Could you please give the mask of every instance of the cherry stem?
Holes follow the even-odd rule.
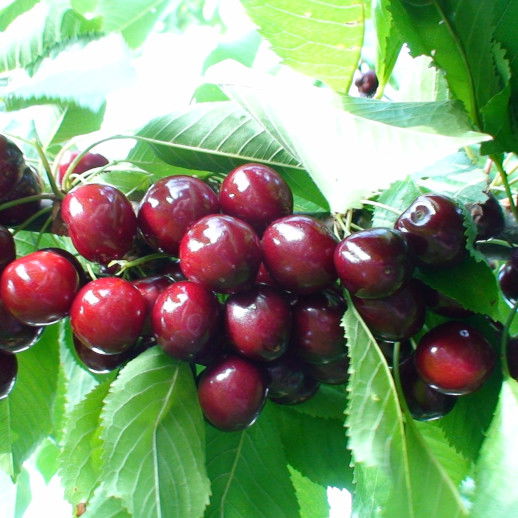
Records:
[[[392,364],[396,389],[400,405],[405,414],[410,414],[406,400],[404,396],[401,383],[400,372],[400,342],[395,342],[393,348],[393,357]]]
[[[16,235],[19,231],[23,230],[28,226],[34,221],[44,214],[51,212],[54,209],[51,207],[44,207],[34,214],[28,218],[13,231],[13,235]]]
[[[501,345],[501,356],[503,371],[505,377],[510,377],[509,367],[507,357],[507,349],[509,337],[509,330],[518,309],[518,300],[514,305],[510,313],[507,318],[502,332]]]
[[[491,158],[495,164],[498,171],[500,175],[502,183],[505,189],[506,194],[510,204],[511,210],[513,214],[516,221],[518,222],[518,210],[513,198],[513,197],[507,174],[503,166],[502,161],[500,157],[492,157]]]
[[[56,195],[48,193],[44,194],[33,195],[21,198],[16,199],[11,201],[0,204],[0,211],[13,207],[27,203],[40,200],[48,199],[52,200],[56,200]]]
[[[56,182],[55,178],[53,174],[52,169],[40,142],[37,140],[34,144],[39,156],[47,177],[49,183],[52,191],[57,199],[63,199],[64,197]]]
[[[87,263],[86,266],[87,271],[90,276],[94,281],[95,279],[96,281],[97,277],[94,272],[91,264],[89,263]]]
[[[52,216],[49,216],[43,225],[40,231],[39,232],[38,237],[36,241],[35,248],[39,249],[39,245],[42,237],[46,230],[50,225],[52,222]]]
[[[398,215],[398,217],[401,213],[401,210],[395,208],[376,201],[365,199],[366,200],[361,200],[361,203],[365,205],[369,205],[386,210],[393,213]]]
[[[115,265],[119,265],[120,269],[118,273],[121,274],[127,270],[131,268],[136,267],[151,261],[158,259],[171,258],[171,256],[163,253],[156,253],[141,257],[131,261],[121,260],[114,260],[109,263],[107,267],[111,267]]]

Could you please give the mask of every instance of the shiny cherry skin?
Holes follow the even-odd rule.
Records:
[[[399,365],[399,371],[402,390],[410,412],[414,419],[422,421],[428,421],[441,418],[452,410],[457,400],[456,396],[444,394],[434,389],[424,382],[417,372],[413,357],[410,357]]]
[[[198,382],[198,396],[201,408],[207,421],[217,428],[223,431],[235,431],[247,428],[256,420],[264,404],[267,392],[267,383],[263,370],[248,360],[237,356],[230,355],[207,368],[201,375]]]
[[[282,288],[301,294],[315,293],[330,286],[335,280],[337,276],[333,261],[333,256],[336,245],[336,241],[324,225],[318,220],[309,216],[301,215],[292,215],[280,219],[271,224],[264,232],[261,243],[264,263],[273,278]]]
[[[374,70],[368,70],[355,80],[355,85],[358,89],[359,93],[364,97],[373,97],[379,85],[379,82],[376,74]]]
[[[415,361],[418,372],[425,382],[437,390],[445,394],[458,395],[468,394],[477,390],[490,375],[495,363],[495,353],[485,338],[477,331],[467,324],[453,321],[439,325],[431,330],[422,337],[415,352]]]
[[[107,158],[100,154],[92,153],[88,152],[81,158],[73,170],[71,174],[80,175],[89,170],[102,167],[108,164],[109,162]],[[58,168],[58,184],[61,185],[65,174],[68,168],[80,153],[77,152],[67,152],[63,157]]]
[[[0,400],[7,397],[13,388],[17,377],[18,365],[16,356],[9,352],[0,350]]]
[[[110,372],[116,369],[122,365],[128,360],[130,349],[117,354],[102,354],[91,349],[83,344],[78,338],[74,336],[73,339],[74,348],[78,358],[87,370],[96,374],[102,374]]]
[[[504,230],[505,223],[503,211],[501,206],[497,199],[493,195],[489,194],[487,200],[483,203],[476,203],[468,206],[477,229],[476,240],[485,240],[498,235]]]
[[[258,271],[261,260],[261,252],[259,240],[254,230],[245,222],[227,215],[210,215],[201,219],[193,225],[183,237],[180,246],[179,258],[182,271],[189,280],[200,283],[212,290],[223,293],[233,293],[246,290],[253,284]]]
[[[306,365],[309,375],[321,383],[327,384],[340,385],[346,383],[348,378],[348,373],[349,361],[346,353],[341,356],[341,357],[329,362],[320,364],[308,363]]]
[[[283,178],[274,170],[264,165],[255,163],[249,163],[237,167],[228,174],[221,185],[219,197],[222,212],[243,220],[250,224],[256,231],[260,235],[270,223],[293,212],[293,196],[290,188]]]
[[[0,349],[13,353],[17,353],[25,350],[31,347],[37,342],[43,331],[44,327],[29,326],[24,324],[14,317],[6,308],[2,300],[0,298]]]
[[[6,266],[16,258],[16,251],[14,239],[12,235],[8,229],[0,225],[0,274]]]
[[[131,250],[137,227],[135,214],[131,204],[122,192],[112,186],[97,184],[87,184],[75,188],[66,195],[62,203],[61,210],[62,218],[68,229],[69,235],[75,248],[82,256],[91,261],[106,264],[113,260],[120,259]]]
[[[426,194],[418,197],[400,216],[396,222],[395,228],[405,234],[418,262],[423,266],[438,267],[450,266],[459,262],[465,257],[466,238],[462,212],[455,202],[446,196],[435,194]]]
[[[138,225],[149,245],[155,249],[173,256],[177,256],[180,241],[190,226],[202,217],[219,212],[219,205],[216,193],[204,182],[196,178],[183,175],[165,177],[158,181],[150,187],[141,202],[138,213]]]
[[[74,299],[70,312],[70,319],[73,332],[84,345],[101,354],[116,354],[130,348],[136,341],[142,331],[146,315],[146,301],[138,290],[129,282],[119,278],[111,277],[105,277],[90,282],[83,287]]]
[[[409,338],[419,331],[423,326],[425,314],[425,306],[424,301],[419,291],[413,283],[408,283],[395,293],[387,297],[379,299],[362,299],[353,297],[353,303],[374,336],[389,341],[401,341]]]
[[[340,242],[334,253],[334,263],[339,277],[344,287],[353,295],[363,298],[379,298],[389,296],[400,288],[411,276],[413,269],[413,265],[406,240],[400,232],[387,228],[371,228],[350,235]]]
[[[414,280],[413,282],[418,285],[427,307],[434,313],[450,318],[466,318],[474,314],[472,312],[464,308],[461,304],[454,299],[443,294],[420,281]]]
[[[44,251],[49,251],[60,255],[69,261],[73,265],[77,272],[80,280],[80,286],[82,286],[91,280],[89,276],[86,273],[83,267],[77,258],[71,253],[66,250],[60,248],[54,247],[40,249]]]
[[[143,297],[146,303],[146,321],[143,330],[143,334],[150,335],[152,334],[152,330],[151,317],[153,308],[157,298],[167,287],[173,283],[173,281],[169,276],[163,275],[159,275],[136,280],[132,282],[133,286],[137,288]]]
[[[79,287],[79,277],[75,268],[69,261],[60,255],[53,252],[41,250],[17,259],[9,264],[4,270],[0,279],[0,295],[7,309],[15,318],[28,325],[38,326],[52,324],[67,315],[75,295]]]
[[[4,136],[0,134],[0,200],[5,201],[5,197],[8,196],[17,183],[21,180],[24,168],[24,160],[22,152],[15,144]]]
[[[505,263],[500,269],[498,273],[498,279],[502,292],[506,298],[513,304],[518,300],[518,267],[517,269],[511,260]]]
[[[518,336],[514,336],[508,340],[507,353],[507,357],[508,365],[510,376],[517,380],[518,380]]]
[[[29,167],[25,167],[24,171],[21,179],[4,199],[2,202],[7,202],[30,196],[37,195],[42,193],[42,184],[36,172]],[[33,201],[5,209],[0,212],[0,224],[10,226],[19,225],[32,216],[42,208],[41,201]]]
[[[152,326],[156,340],[162,349],[172,357],[183,360],[191,360],[198,354],[204,351],[210,341],[214,340],[220,324],[221,309],[219,303],[213,293],[200,284],[188,281],[181,281],[168,286],[158,297],[152,310]]]
[[[278,287],[278,285],[272,277],[270,273],[267,269],[264,263],[261,263],[255,280],[255,284],[262,284],[267,285],[273,287]]]
[[[271,361],[280,357],[286,350],[290,336],[291,322],[291,312],[289,303],[282,293],[275,289],[267,286],[259,286],[249,291],[236,294],[228,299],[225,306],[225,325],[228,338],[237,352],[251,359],[261,361]]]
[[[332,361],[342,356],[346,351],[346,341],[344,337],[344,330],[340,324],[346,308],[344,300],[339,296],[329,291],[300,297],[298,301],[293,308],[293,337],[292,341],[293,353],[298,357],[307,362],[318,363],[324,363]]]

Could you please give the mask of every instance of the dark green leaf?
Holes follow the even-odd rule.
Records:
[[[33,7],[40,0],[10,0],[4,8],[0,9],[0,31],[4,31],[8,26],[11,23],[19,16]]]
[[[305,477],[298,471],[291,466],[288,466],[292,483],[293,483],[300,509],[300,514],[301,518],[329,518],[329,506],[326,488],[315,483]]]
[[[294,411],[303,413],[313,417],[328,419],[343,419],[346,406],[346,393],[344,388],[340,386],[321,385],[318,391],[310,400],[292,407]]]

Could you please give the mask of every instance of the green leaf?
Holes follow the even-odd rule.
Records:
[[[248,429],[236,432],[223,433],[209,426],[207,428],[207,468],[212,486],[212,494],[211,501],[206,513],[206,518],[224,517],[229,518],[297,518],[299,514],[298,505],[279,434],[276,428],[274,417],[270,411],[270,405],[267,404],[256,422]]]
[[[192,374],[188,365],[182,362],[175,362],[165,355],[159,348],[155,347],[146,351],[124,367],[110,389],[102,414],[102,432],[101,437],[105,444],[104,449],[102,478],[109,495],[122,499],[132,515],[150,518],[165,516],[169,518],[201,517],[209,498],[209,481],[206,475],[204,450],[205,446],[204,427]]]
[[[400,407],[394,382],[385,359],[374,339],[351,303],[343,319],[348,339],[350,359],[350,392],[347,423],[350,446],[356,468],[358,503],[355,508],[369,505],[374,509],[380,509],[380,516],[404,518],[436,516],[440,508],[441,515],[453,518],[466,516],[466,511],[453,482],[431,451],[409,416],[404,414]]]
[[[302,475],[301,473],[291,466],[288,466],[290,477],[295,489],[297,500],[299,504],[301,518],[329,518],[329,506],[326,488],[315,483]]]
[[[518,96],[518,43],[515,32],[513,28],[518,22],[518,4],[512,0],[497,0],[494,2],[495,8],[495,26],[494,37],[502,46],[506,51],[506,55],[508,56],[511,73],[510,81],[512,86],[512,94],[514,101]]]
[[[346,406],[346,393],[343,387],[322,384],[314,396],[304,403],[298,404],[292,407],[293,410],[314,417],[326,419],[343,419]]]
[[[171,2],[168,0],[163,0],[157,4],[152,3],[152,7],[148,10],[144,10],[144,14],[122,30],[122,35],[130,48],[137,48],[144,43],[144,42],[162,16],[164,12]],[[124,8],[119,11],[121,12],[126,12],[128,3],[124,2]],[[111,6],[115,2],[109,2]]]
[[[47,438],[40,444],[35,459],[35,465],[47,484],[49,483],[53,476],[57,473],[59,465],[59,458],[60,450],[57,444],[49,438]]]
[[[161,160],[178,167],[226,174],[239,165],[250,162],[263,163],[277,170],[286,180],[292,189],[295,196],[308,211],[316,212],[326,208],[326,203],[319,191],[299,163],[275,140],[245,112],[236,104],[228,102],[198,104],[176,113],[153,120],[137,134],[141,136],[170,143],[166,146],[154,144],[154,148]],[[148,144],[140,141],[130,153],[128,158],[135,161],[142,168],[154,172],[154,164],[146,165],[153,158]]]
[[[16,486],[16,497],[14,518],[22,518],[30,503],[32,498],[31,488],[30,481],[30,477],[28,472],[24,467],[20,473],[17,479]]]
[[[107,32],[121,32],[129,28],[143,19],[164,8],[164,0],[133,0],[128,2],[127,0],[99,0],[97,7],[97,13],[103,17],[103,29]]]
[[[18,373],[15,387],[8,397],[0,401],[0,468],[15,477],[19,474],[22,465],[42,440],[53,431],[53,409],[57,387],[57,381],[59,368],[58,345],[58,330],[56,325],[48,326],[37,344],[17,356],[18,362]]]
[[[0,9],[0,31],[4,31],[8,26],[11,23],[19,16],[33,7],[40,1],[38,0],[10,0],[4,8]]]
[[[94,12],[98,4],[99,0],[71,0],[70,3],[74,10],[83,15]]]
[[[149,172],[134,170],[114,169],[104,173],[95,176],[96,181],[105,182],[117,188],[125,194],[129,195],[135,192],[144,192],[150,187],[154,180],[154,176]]]
[[[100,485],[96,491],[92,499],[88,503],[86,511],[82,516],[84,518],[132,518],[132,516],[127,509],[124,502],[120,499],[113,497],[108,494],[104,485]]]
[[[67,417],[60,460],[60,475],[67,500],[74,504],[88,501],[92,494],[97,484],[100,472],[99,460],[102,443],[99,436],[100,432],[100,416],[104,400],[110,387],[111,380],[107,380],[97,386],[80,402],[74,407]]]
[[[311,0],[272,0],[267,3],[260,0],[241,0],[251,18],[259,27],[259,31],[272,45],[274,51],[282,58],[285,63],[310,76],[323,81],[338,92],[347,92],[357,65],[363,41],[364,21],[364,4],[355,0],[344,0],[335,3],[327,2],[315,2]]]
[[[515,484],[518,479],[518,451],[515,446],[515,433],[518,426],[518,383],[512,379],[508,379],[503,382],[496,412],[487,433],[476,468],[475,481],[476,485],[475,498],[470,517],[475,518],[485,518],[489,516],[496,518],[506,518],[518,514],[518,495],[515,489]]]
[[[350,453],[347,449],[343,425],[343,418],[340,420],[322,419],[311,417],[287,408],[272,405],[272,410],[275,417],[284,447],[288,463],[313,482],[325,486],[331,486],[339,488],[352,488],[352,474]],[[323,436],[326,440],[322,441]]]

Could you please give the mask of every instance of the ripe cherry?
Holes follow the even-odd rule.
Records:
[[[252,359],[262,361],[271,361],[279,357],[285,352],[289,340],[291,325],[291,313],[289,303],[282,293],[273,288],[266,286],[260,286],[249,291],[236,294],[232,296],[227,300],[225,308],[225,322],[228,338],[238,352]]]
[[[232,431],[244,429],[251,425],[257,418],[264,404],[267,391],[267,382],[261,369],[246,359],[235,356],[229,356],[210,366],[201,374],[198,384],[198,394],[200,405],[206,419],[214,426],[224,431]]]
[[[219,197],[222,210],[225,213],[243,220],[250,224],[260,235],[270,223],[277,219],[292,213],[293,209],[293,196],[290,188],[283,178],[274,170],[264,165],[255,163],[249,163],[236,168],[229,173],[221,185]]]
[[[136,217],[133,211],[131,204],[122,192],[115,188],[108,185],[94,184],[87,184],[75,188],[66,195],[62,203],[61,210],[63,220],[67,226],[72,243],[79,253],[88,260],[105,264],[115,259],[120,259],[131,250],[136,230]]]
[[[0,200],[5,201],[5,199],[10,193],[17,183],[21,180],[24,168],[24,160],[22,152],[15,144],[4,136],[0,134]]]
[[[376,74],[374,70],[369,70],[362,74],[359,78],[355,80],[355,85],[358,89],[359,93],[363,96],[370,97],[374,96],[379,85],[379,82]]]
[[[219,212],[219,205],[217,195],[209,186],[199,179],[188,176],[180,175],[163,178],[151,186],[140,203],[138,215],[138,225],[149,245],[155,249],[177,257],[179,244],[184,234],[191,225],[204,216]]]
[[[56,253],[49,251],[41,250],[17,259],[9,264],[3,272],[0,281],[0,296],[9,312],[20,321],[29,325],[40,326],[56,322],[68,314],[71,305],[79,286],[79,277],[75,268],[67,259]]]
[[[377,339],[377,343],[380,349],[387,361],[390,367],[392,367],[394,354],[394,348],[395,342]],[[410,340],[405,340],[400,343],[399,357],[401,362],[413,354],[413,349]]]
[[[7,228],[0,225],[0,274],[6,265],[13,261],[16,257],[16,252],[14,239],[12,235]]]
[[[346,383],[348,378],[348,369],[349,363],[347,354],[343,354],[341,357],[329,362],[320,364],[308,363],[306,365],[309,375],[322,383],[327,384],[340,385]]]
[[[508,260],[500,269],[498,274],[498,278],[501,290],[504,295],[510,302],[514,304],[518,299],[518,268],[513,264],[512,260]]]
[[[83,344],[75,335],[73,338],[74,348],[78,357],[86,368],[91,372],[98,374],[109,373],[122,365],[130,358],[131,348],[120,353],[114,354],[102,354],[91,349]]]
[[[518,380],[518,336],[514,336],[508,340],[507,353],[507,357],[508,365],[510,376],[517,380]]]
[[[105,277],[90,282],[83,287],[74,299],[70,312],[71,325],[74,333],[84,345],[102,354],[114,354],[119,353],[131,347],[136,341],[142,331],[146,315],[146,302],[138,290],[130,283],[122,279],[113,277]]]
[[[0,350],[0,400],[8,396],[14,386],[16,379],[18,368],[17,359],[15,355],[6,351]]]
[[[386,228],[372,228],[349,235],[337,246],[334,255],[334,263],[340,279],[345,288],[353,295],[363,298],[379,298],[389,296],[396,291],[410,278],[413,267],[406,240],[400,232]]]
[[[415,361],[418,372],[425,382],[437,390],[446,394],[459,395],[470,393],[478,389],[491,373],[495,362],[495,353],[484,337],[472,327],[463,323],[452,321],[437,326],[423,336],[420,341],[415,353]]]
[[[261,251],[258,237],[252,228],[247,223],[227,215],[209,215],[195,223],[182,238],[179,255],[182,272],[190,280],[204,285],[208,288],[223,293],[233,293],[245,290],[253,285],[261,260]]]
[[[266,267],[276,282],[285,289],[302,294],[315,293],[330,286],[336,279],[336,272],[333,261],[333,255],[336,245],[335,239],[321,222],[309,216],[299,215],[292,215],[280,219],[271,224],[264,232],[261,243]]]
[[[505,224],[504,216],[502,208],[499,202],[493,195],[489,194],[487,200],[483,203],[476,203],[469,206],[472,217],[477,228],[477,234],[476,239],[481,240],[485,240],[498,235],[503,231]]]
[[[461,304],[454,299],[443,294],[420,281],[414,280],[413,282],[417,284],[424,298],[425,303],[428,308],[435,313],[450,318],[465,318],[473,315],[473,312],[464,308]]]
[[[448,266],[459,262],[464,258],[466,241],[462,213],[459,207],[448,197],[436,194],[426,194],[418,197],[401,215],[396,222],[395,228],[405,234],[412,249],[418,261],[424,266]]]
[[[80,286],[82,286],[91,280],[89,276],[86,273],[83,267],[77,258],[71,253],[66,250],[59,248],[51,247],[40,249],[43,251],[49,251],[60,255],[69,261],[73,265],[77,272],[80,280]]]
[[[167,287],[158,297],[152,310],[152,327],[157,341],[164,351],[172,357],[184,360],[191,360],[197,355],[203,353],[208,346],[209,342],[215,340],[215,336],[220,324],[220,305],[213,293],[200,284],[187,281],[181,281]]]
[[[153,308],[157,298],[173,281],[171,278],[165,275],[161,275],[159,276],[154,276],[132,281],[133,286],[137,288],[143,297],[146,303],[146,319],[143,330],[143,334],[150,335],[152,334],[152,330],[151,317]]]
[[[31,347],[37,342],[43,331],[43,327],[27,326],[14,317],[6,308],[0,298],[0,349],[13,353],[17,353],[25,350]]]
[[[88,152],[78,162],[72,172],[71,174],[80,175],[89,170],[102,167],[109,163],[108,159],[102,155]],[[69,167],[79,154],[78,152],[67,152],[63,157],[58,168],[58,184],[61,185],[65,174]]]

